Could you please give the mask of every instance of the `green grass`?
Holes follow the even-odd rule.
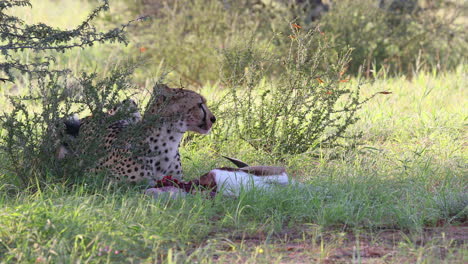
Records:
[[[284,165],[291,176],[302,184],[266,193],[258,191],[244,193],[236,199],[219,196],[212,200],[197,195],[178,200],[158,200],[145,196],[138,186],[110,185],[100,179],[85,178],[82,183],[71,186],[50,184],[36,192],[18,189],[8,174],[0,173],[0,263],[209,263],[213,262],[256,263],[350,263],[462,263],[468,261],[467,234],[468,199],[467,146],[467,66],[463,65],[451,73],[420,73],[409,80],[405,78],[381,78],[362,85],[362,92],[369,95],[379,91],[392,91],[390,95],[381,95],[365,105],[353,130],[364,132],[361,146],[352,151],[319,149],[310,153],[286,156],[280,164],[274,162],[275,158],[233,138],[216,145],[213,135],[187,140],[181,150],[186,178],[195,178],[216,167],[231,165],[219,155],[236,157],[253,165]],[[118,51],[109,52],[109,46],[99,46],[89,50],[75,51],[61,55],[58,64],[75,69],[105,69],[114,60],[119,60]],[[59,1],[68,10],[81,9],[83,13],[72,16],[72,20],[56,20],[58,26],[72,26],[77,24],[93,6],[85,2]],[[159,64],[141,70],[137,79],[142,91],[149,89]],[[200,91],[211,103],[221,96],[222,86],[217,83],[204,84]],[[40,21],[57,11],[38,5],[30,21]],[[1,105],[6,107],[5,98],[1,98]],[[43,1],[50,6],[57,1]],[[136,47],[127,48],[128,54]],[[2,92],[7,95],[9,87]]]
[[[293,156],[285,160],[289,173],[303,184],[268,193],[256,192],[244,193],[237,199],[218,197],[212,201],[199,196],[174,201],[157,200],[144,196],[138,187],[110,186],[90,180],[71,188],[58,185],[51,185],[34,194],[9,186],[4,175],[0,199],[0,254],[2,261],[27,263],[40,262],[62,263],[79,262],[105,263],[110,262],[202,262],[223,261],[269,263],[273,262],[322,261],[344,258],[350,261],[359,258],[375,261],[406,262],[457,262],[466,260],[466,225],[468,204],[466,166],[466,109],[460,106],[466,104],[466,78],[462,67],[458,72],[436,76],[422,74],[413,80],[393,79],[377,81],[364,87],[365,92],[388,90],[394,94],[379,97],[363,109],[362,119],[355,129],[363,129],[365,145],[358,151],[349,152],[325,151]],[[194,178],[215,167],[230,165],[216,154],[208,136],[200,141],[189,141],[181,151],[187,177]],[[227,142],[216,150],[222,154],[226,153],[255,164],[271,164],[269,158],[237,142]],[[452,230],[463,230],[461,237]],[[390,240],[386,232],[393,232]],[[357,244],[365,248],[360,252]]]

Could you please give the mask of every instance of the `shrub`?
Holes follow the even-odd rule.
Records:
[[[272,30],[280,30],[276,25],[284,25],[283,17],[273,15],[271,10],[258,1],[247,0],[241,1],[198,0],[182,1],[135,0],[137,1],[127,1],[130,8],[135,13],[152,16],[152,24],[141,24],[138,28],[131,30],[132,42],[144,49],[147,56],[153,60],[155,65],[162,65],[171,71],[167,79],[177,84],[181,83],[186,86],[201,87],[206,83],[214,83],[219,81],[219,71],[220,51],[233,45],[231,44],[253,34],[257,43],[267,43],[270,38]]]
[[[451,70],[467,59],[466,22],[462,17],[467,5],[456,1],[437,0],[425,1],[408,0],[312,1],[295,1],[285,0],[263,1],[248,0],[236,1],[202,0],[181,1],[171,0],[132,0],[125,3],[136,13],[153,15],[153,25],[143,26],[134,31],[135,43],[148,49],[147,54],[156,60],[156,65],[163,64],[172,70],[171,78],[173,82],[200,87],[207,82],[218,82],[219,52],[225,48],[232,48],[232,44],[249,36],[259,45],[268,43],[273,33],[286,32],[285,21],[294,20],[305,28],[314,28],[318,25],[337,48],[354,47],[348,72],[356,76],[364,72],[368,78],[380,72],[385,73],[412,75],[416,71],[436,69],[440,71]],[[278,52],[287,52],[288,44],[283,41],[279,41],[270,47]]]
[[[29,94],[26,96],[10,97],[12,111],[5,113],[0,117],[1,135],[1,153],[3,157],[3,170],[17,180],[18,185],[25,187],[38,182],[44,182],[50,175],[55,180],[71,179],[75,176],[83,174],[83,170],[74,170],[86,166],[86,162],[79,163],[72,159],[66,166],[55,159],[55,152],[57,147],[60,132],[63,128],[63,117],[70,115],[72,111],[81,113],[85,109],[98,117],[107,109],[113,106],[123,91],[129,88],[128,78],[133,70],[133,66],[128,67],[118,66],[108,77],[98,81],[95,74],[83,73],[73,86],[67,69],[51,69],[52,57],[40,58],[44,51],[57,51],[61,52],[78,47],[82,48],[91,46],[96,43],[100,43],[117,41],[127,43],[124,34],[124,30],[130,23],[106,32],[98,32],[92,24],[93,20],[103,11],[108,10],[108,4],[106,0],[91,13],[87,19],[74,29],[68,30],[56,29],[44,24],[27,24],[15,16],[11,16],[6,13],[8,9],[16,6],[31,7],[30,1],[0,1],[0,22],[1,56],[6,60],[0,64],[1,80],[5,82],[14,82],[17,76],[28,76]],[[26,50],[33,50],[37,55],[34,63],[24,62],[16,58],[14,54]]]
[[[224,136],[234,136],[247,142],[253,147],[273,154],[279,158],[283,154],[294,154],[306,152],[320,146],[335,146],[339,139],[346,137],[346,130],[358,120],[356,114],[359,109],[369,98],[360,101],[359,85],[353,89],[343,83],[348,81],[344,76],[352,52],[346,48],[337,53],[326,37],[317,29],[304,32],[297,25],[293,23],[288,54],[278,54],[268,47],[264,49],[257,48],[253,42],[234,48],[225,50],[223,54],[224,59],[225,85],[229,90],[220,107],[222,127],[223,133],[229,132]],[[284,35],[278,35],[277,38],[289,38]]]
[[[381,1],[380,5],[374,0],[365,0],[357,1],[346,0],[334,2],[329,12],[325,14],[319,22],[322,26],[322,30],[330,37],[333,44],[339,46],[350,46],[355,49],[350,64],[350,72],[358,74],[362,65],[368,78],[382,69],[386,72],[410,75],[422,69],[429,70],[433,68],[440,70],[451,70],[467,59],[468,49],[466,32],[463,19],[460,19],[466,7],[455,2],[441,0],[423,1]]]
[[[62,143],[73,145],[72,140],[64,136],[64,117],[70,116],[72,111],[80,113],[87,112],[92,114],[95,119],[106,120],[103,116],[105,109],[110,109],[116,104],[120,93],[129,89],[128,78],[132,72],[132,68],[127,68],[119,65],[111,72],[109,77],[102,80],[96,80],[96,74],[83,74],[75,83],[73,88],[81,88],[75,90],[66,85],[70,77],[55,73],[51,73],[44,77],[38,79],[38,84],[31,90],[31,95],[13,97],[9,98],[13,109],[10,113],[4,113],[0,118],[0,123],[3,129],[1,150],[5,156],[4,168],[19,181],[19,185],[28,186],[37,182],[67,181],[71,183],[80,178],[84,172],[99,156],[98,143],[95,138],[87,140],[82,146],[87,155],[74,155],[62,160],[57,160],[56,153]],[[113,120],[107,120],[109,122],[102,122],[97,129],[102,129]]]

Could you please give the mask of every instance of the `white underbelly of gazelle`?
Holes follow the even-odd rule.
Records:
[[[230,196],[238,196],[241,190],[249,191],[253,189],[264,190],[271,188],[277,185],[285,185],[289,184],[288,175],[284,172],[280,174],[276,175],[262,176],[256,176],[243,171],[231,171],[216,169],[211,171],[215,177],[217,192],[221,192],[225,195]]]

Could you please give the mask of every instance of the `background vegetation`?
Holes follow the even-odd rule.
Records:
[[[466,162],[467,73],[466,8],[464,1],[336,1],[226,1],[208,0],[176,1],[128,0],[111,2],[111,10],[99,16],[95,24],[103,32],[147,14],[151,17],[128,28],[129,45],[97,44],[90,48],[71,50],[61,53],[26,50],[14,54],[14,58],[26,63],[51,55],[57,59],[49,64],[51,70],[71,69],[67,78],[42,84],[31,82],[30,76],[14,72],[15,83],[1,82],[1,102],[6,116],[22,122],[27,113],[34,113],[28,127],[11,125],[18,140],[12,143],[33,147],[16,151],[23,163],[19,164],[20,173],[11,170],[12,160],[2,151],[0,183],[0,262],[42,263],[69,262],[239,262],[387,262],[466,262],[467,183]],[[271,193],[249,192],[236,199],[219,197],[210,201],[196,195],[183,200],[156,200],[142,195],[139,187],[110,185],[99,177],[84,176],[80,168],[56,164],[42,147],[54,148],[42,137],[51,123],[72,112],[99,114],[123,97],[131,96],[144,106],[154,83],[162,77],[172,86],[194,89],[206,96],[219,121],[210,136],[188,135],[181,149],[186,178],[194,178],[213,168],[228,165],[219,155],[236,157],[250,164],[287,165],[289,174],[306,185],[275,190]],[[46,22],[54,27],[69,29],[78,26],[99,3],[92,1],[42,1],[32,1],[33,8],[18,8],[9,12],[31,23]],[[306,113],[316,110],[325,113],[346,107],[347,98],[356,99],[348,126],[330,145],[319,140],[336,133],[328,123],[320,131],[321,123]],[[71,107],[47,110],[46,98],[61,98],[52,91],[75,91],[75,95],[60,103]],[[40,101],[22,101],[24,112],[15,118],[14,106],[7,100],[10,95],[39,97]],[[282,113],[284,127],[272,124],[280,109],[290,109],[289,115]],[[106,96],[84,98],[83,86],[89,92],[107,90]],[[127,61],[143,61],[135,71],[124,71]],[[313,17],[319,2],[329,10]],[[307,109],[306,100],[315,100],[332,108],[313,103]],[[7,135],[9,127],[2,123],[2,136]],[[42,113],[53,113],[49,120],[44,120]],[[378,94],[365,104],[358,103]],[[57,172],[57,168],[73,168]]]

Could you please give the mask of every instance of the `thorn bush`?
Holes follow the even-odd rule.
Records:
[[[363,0],[359,1],[344,0],[334,3],[330,11],[324,14],[320,20],[321,27],[330,36],[333,44],[339,46],[348,45],[355,48],[350,65],[350,72],[357,73],[364,68],[366,77],[375,77],[382,70],[390,74],[412,76],[423,70],[430,71],[435,69],[439,72],[452,70],[468,59],[466,55],[468,50],[466,28],[466,21],[463,14],[467,11],[468,5],[462,1],[433,0],[429,1],[379,1],[380,5],[374,0]]]
[[[133,21],[105,32],[99,32],[92,23],[98,15],[110,8],[107,0],[93,10],[85,20],[75,28],[70,30],[57,29],[42,23],[38,24],[28,24],[17,17],[6,14],[9,8],[16,7],[32,7],[30,1],[10,1],[0,1],[0,55],[4,60],[0,65],[0,76],[2,82],[13,82],[20,75],[28,79],[29,95],[10,97],[11,110],[0,115],[1,139],[0,152],[3,157],[2,170],[15,179],[18,185],[24,187],[52,181],[72,181],[82,175],[88,163],[94,160],[99,153],[98,149],[87,152],[93,154],[78,162],[75,156],[61,161],[56,159],[55,153],[62,140],[67,140],[62,134],[64,129],[63,118],[75,113],[87,112],[99,119],[107,109],[112,108],[120,98],[131,86],[129,78],[135,68],[135,64],[117,65],[106,78],[98,79],[96,73],[83,73],[75,80],[67,69],[52,69],[51,63],[55,58],[42,56],[45,51],[64,52],[69,49],[90,47],[97,43],[116,42],[127,44],[125,30]],[[16,53],[31,49],[37,55],[34,63],[24,62],[16,58]],[[97,146],[92,142],[85,142],[91,146]]]
[[[278,34],[276,38],[290,38],[289,51],[284,54],[273,52],[271,47],[260,49],[252,42],[225,50],[223,54],[224,61],[223,66],[224,84],[229,90],[219,107],[222,122],[217,126],[222,126],[223,136],[234,136],[247,142],[257,150],[262,150],[280,157],[284,154],[294,154],[303,153],[319,146],[336,146],[341,138],[349,137],[355,138],[360,135],[346,135],[347,130],[358,120],[357,112],[370,98],[360,99],[360,84],[353,87],[344,83],[348,81],[344,75],[350,61],[351,49],[344,49],[337,52],[323,33],[318,29],[303,31],[292,23],[290,35]]]

